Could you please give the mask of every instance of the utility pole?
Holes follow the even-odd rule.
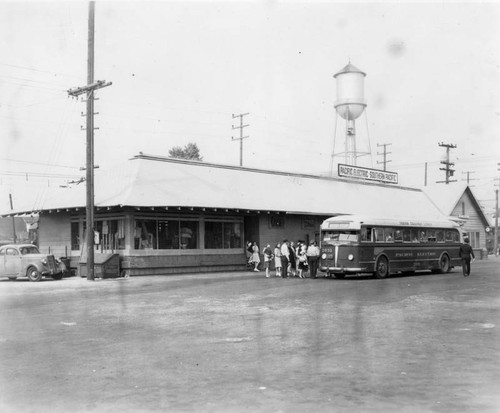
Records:
[[[383,163],[383,170],[386,171],[386,167],[387,163],[391,162],[391,160],[387,160],[387,155],[391,153],[392,152],[387,152],[387,146],[392,145],[392,143],[382,144],[378,144],[377,142],[377,147],[383,147],[383,153],[381,153],[377,152],[377,155],[383,155],[383,161],[381,162],[377,161],[377,164],[379,164]]]
[[[243,139],[245,139],[249,137],[250,136],[243,136],[243,128],[250,126],[248,124],[244,125],[243,122],[243,117],[249,115],[249,113],[245,113],[243,114],[236,115],[232,114],[232,118],[234,119],[238,117],[240,118],[240,125],[235,127],[236,126],[232,125],[232,130],[239,129],[240,131],[240,136],[241,137],[237,138],[232,137],[232,141],[236,140],[240,140],[240,166],[244,165],[243,164]]]
[[[13,234],[13,243],[15,244],[17,243],[17,239],[15,222],[15,218],[16,217],[12,216]],[[13,194],[9,193],[10,206],[11,210],[13,210],[13,206],[12,195]]]
[[[466,179],[468,187],[469,185],[471,180],[476,180],[478,179],[474,179],[470,178],[470,174],[472,174],[476,172],[474,171],[465,171],[467,172],[462,172],[462,174],[466,174]]]
[[[445,181],[436,181],[436,183],[444,183],[448,184],[451,182],[456,182],[456,180],[450,180],[450,179],[454,174],[455,170],[450,168],[455,165],[453,164],[455,163],[450,162],[450,149],[455,148],[458,146],[454,144],[449,144],[439,143],[438,145],[441,147],[446,147],[446,161],[441,161],[440,163],[445,165],[445,167],[439,169],[445,171],[446,175],[445,177]]]
[[[86,123],[86,222],[87,226],[86,231],[87,263],[87,280],[94,280],[94,179],[94,91],[112,84],[111,82],[100,81],[94,82],[94,32],[95,10],[95,1],[89,1],[88,30],[88,46],[87,85],[73,89],[68,90],[69,96],[76,97],[86,93],[87,97],[86,104],[87,116]]]
[[[424,179],[424,186],[427,186],[427,182],[428,168],[428,164],[429,163],[425,162]]]
[[[496,200],[495,219],[495,230],[494,247],[495,255],[498,255],[498,194],[499,190],[497,189],[495,190],[496,196]]]

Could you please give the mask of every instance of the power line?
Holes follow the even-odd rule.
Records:
[[[67,168],[72,169],[79,169],[78,167],[66,165],[61,165],[46,163],[30,161],[12,159],[10,158],[0,158],[0,160],[4,161],[22,163],[37,165],[55,167]]]

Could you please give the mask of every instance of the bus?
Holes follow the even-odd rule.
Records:
[[[447,273],[455,266],[461,265],[459,250],[462,239],[458,224],[450,220],[424,220],[389,218],[382,218],[354,215],[342,215],[326,219],[321,225],[320,232],[320,258],[319,267],[320,271],[325,272],[327,277],[343,278],[347,275],[370,273],[379,278],[385,278],[394,273],[412,274],[416,271],[427,270],[434,272]]]

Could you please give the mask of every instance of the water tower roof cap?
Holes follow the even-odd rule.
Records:
[[[359,73],[363,75],[364,76],[366,76],[366,73],[365,73],[353,65],[349,62],[346,66],[337,73],[334,76],[335,79],[338,75],[346,73]]]

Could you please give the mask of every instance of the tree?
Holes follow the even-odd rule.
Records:
[[[169,157],[173,158],[193,160],[201,161],[204,159],[200,156],[199,149],[195,143],[189,143],[183,148],[177,145],[169,150]]]

